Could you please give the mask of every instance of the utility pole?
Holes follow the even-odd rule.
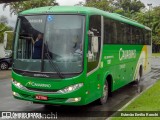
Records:
[[[149,8],[149,21],[148,26],[151,27],[151,21],[150,17],[151,19],[150,14],[152,4],[150,3],[151,4],[147,4]]]

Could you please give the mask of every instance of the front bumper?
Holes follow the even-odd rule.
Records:
[[[76,106],[80,105],[84,105],[86,104],[85,100],[86,96],[85,91],[83,87],[75,91],[68,93],[62,94],[58,93],[60,94],[50,94],[39,92],[34,92],[21,89],[16,86],[12,83],[12,89],[14,98],[22,100],[30,101],[32,102],[46,104],[67,105],[78,105]],[[48,100],[37,100],[35,96],[37,95],[41,95],[49,97],[48,98]]]

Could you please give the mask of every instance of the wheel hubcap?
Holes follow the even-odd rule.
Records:
[[[137,80],[139,83],[140,79],[140,74],[139,74],[137,79],[139,80]]]
[[[7,67],[8,66],[4,63],[1,64],[1,69],[6,69]]]
[[[105,100],[107,99],[108,92],[108,88],[105,84],[104,86],[103,89],[103,96],[102,100],[106,101]]]

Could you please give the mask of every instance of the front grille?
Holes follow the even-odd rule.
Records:
[[[28,90],[41,92],[51,92],[55,93],[59,90],[52,90],[44,89],[34,88],[26,87]]]

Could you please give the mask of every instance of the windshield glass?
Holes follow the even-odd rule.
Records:
[[[14,63],[13,68],[16,69],[25,71],[36,72],[43,72],[48,73],[57,72],[54,66],[59,69],[59,72],[66,73],[78,73],[82,71],[83,53],[82,51],[83,49],[84,27],[85,17],[80,15],[39,15],[35,16],[23,16],[19,17],[17,25],[16,32],[14,48]]]

